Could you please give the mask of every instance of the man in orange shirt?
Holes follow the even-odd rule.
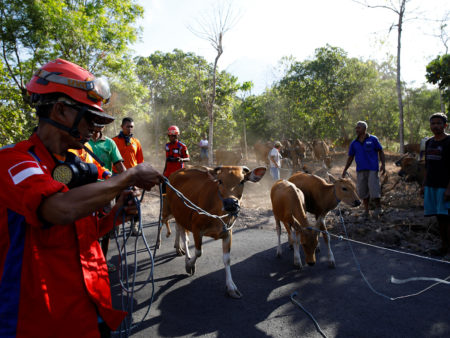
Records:
[[[133,136],[132,132],[134,128],[134,123],[133,119],[129,117],[125,117],[122,121],[121,127],[123,131],[120,131],[119,135],[113,138],[123,158],[126,169],[129,169],[143,162],[144,162],[143,154],[141,145],[138,139]]]
[[[119,151],[123,159],[123,163],[127,170],[136,166],[144,161],[142,149],[140,142],[137,138],[133,137],[134,122],[131,117],[124,117],[121,126],[122,130],[119,135],[113,138],[113,140],[116,144]],[[136,236],[140,234],[140,230],[138,229],[138,225],[139,219],[136,214],[136,216],[131,224],[131,229],[132,235]],[[114,168],[114,172],[117,173],[115,170]]]

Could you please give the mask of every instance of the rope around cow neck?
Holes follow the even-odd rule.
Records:
[[[212,218],[220,220],[223,225],[223,232],[227,232],[232,229],[237,219],[239,212],[235,213],[230,213],[223,215],[217,215],[211,214],[198,206],[191,201],[182,193],[174,187],[170,183],[168,179],[164,177],[164,181],[175,193],[179,198],[183,200],[183,202],[187,207],[196,212],[200,215],[204,215]],[[228,224],[222,219],[229,217],[229,221]]]

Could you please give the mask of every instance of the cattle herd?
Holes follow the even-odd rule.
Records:
[[[273,144],[259,142],[253,146],[258,167],[252,170],[239,165],[243,158],[241,153],[219,150],[215,154],[217,165],[215,169],[204,166],[190,166],[171,174],[164,200],[163,220],[167,228],[167,237],[170,233],[169,219],[175,219],[176,226],[175,249],[178,255],[185,255],[185,269],[188,274],[194,274],[197,259],[202,255],[202,241],[204,236],[222,240],[223,256],[226,289],[229,296],[240,299],[241,295],[232,278],[230,264],[230,256],[233,224],[238,216],[245,182],[259,182],[265,174],[268,163],[268,154]],[[342,201],[351,207],[356,207],[362,204],[357,194],[355,184],[351,178],[337,178],[328,173],[329,184],[321,177],[307,172],[307,167],[302,164],[306,157],[310,156],[322,166],[327,169],[331,167],[331,159],[329,147],[324,141],[317,141],[307,144],[295,139],[295,141],[283,141],[282,156],[287,158],[294,174],[287,179],[274,182],[271,188],[270,197],[278,238],[277,256],[281,256],[281,245],[280,236],[282,222],[287,232],[289,244],[294,250],[294,265],[302,269],[302,263],[299,250],[301,245],[304,252],[306,264],[313,265],[316,261],[315,255],[321,233],[325,243],[330,267],[335,267],[336,263],[330,244],[330,239],[325,222],[325,216]],[[406,155],[395,163],[402,169],[399,174],[405,176],[408,181],[416,181],[420,183],[423,179],[423,165],[412,155]],[[189,251],[189,232],[194,238],[195,252],[192,257]],[[316,222],[312,225],[306,216],[307,212],[314,215]],[[161,245],[160,237],[157,245]]]

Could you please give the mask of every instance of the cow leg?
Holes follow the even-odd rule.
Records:
[[[184,228],[177,224],[176,225],[176,233],[174,247],[178,256],[181,256],[185,254],[185,251],[180,243],[180,239],[184,233],[184,237],[183,237],[188,243],[189,241],[188,236],[186,236],[186,232]],[[188,250],[188,244],[187,242],[186,251]],[[183,240],[183,244],[185,245],[185,243]]]
[[[161,245],[162,241],[162,226],[161,228],[158,232],[158,238],[156,244],[156,248],[159,249]],[[169,237],[171,234],[171,229],[168,220],[162,220],[163,224],[164,222],[167,230],[166,237]]]
[[[293,241],[294,253],[294,266],[300,269],[302,269],[303,268],[301,259],[300,254],[300,234],[298,231],[294,230],[295,231],[291,231],[291,236]]]
[[[238,299],[242,297],[242,295],[234,283],[232,278],[230,264],[230,260],[231,262],[230,256],[232,237],[232,233],[230,230],[228,236],[222,239],[223,253],[223,260],[225,268],[226,278],[226,285],[227,293],[230,297]]]
[[[331,249],[330,239],[330,235],[327,233],[323,232],[322,235],[324,239],[324,241],[327,246],[328,254],[329,266],[334,268],[336,266],[335,261],[334,255]],[[324,231],[328,231],[327,230],[323,216],[320,216],[318,220],[318,223],[320,230]]]
[[[275,219],[276,224],[276,228],[278,240],[278,245],[276,253],[276,257],[280,258],[282,254],[281,241],[281,225],[279,220],[277,219]]]
[[[187,247],[186,250],[186,261],[185,268],[187,273],[191,275],[195,274],[195,266],[197,258],[201,256],[202,254],[202,236],[196,232],[193,232],[195,247],[195,253],[194,257],[191,258],[189,254]]]
[[[166,221],[165,223],[167,232],[166,234],[166,238],[170,237],[171,233],[171,229],[169,223],[169,221]]]

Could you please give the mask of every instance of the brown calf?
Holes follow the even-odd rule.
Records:
[[[254,148],[256,159],[259,166],[261,162],[267,164],[265,165],[269,165],[269,162],[268,155],[273,146],[271,142],[261,143],[263,142],[258,142],[254,144]]]
[[[215,153],[215,158],[217,166],[218,165],[237,165],[242,161],[243,157],[242,153],[238,151],[231,151],[218,149]]]
[[[331,157],[329,153],[329,148],[325,141],[321,140],[314,140],[312,146],[313,154],[315,159],[321,161],[325,164],[327,168],[331,168]]]
[[[202,240],[204,235],[216,239],[222,238],[223,260],[225,267],[227,293],[234,298],[240,298],[241,294],[232,280],[230,265],[230,257],[232,230],[229,226],[234,222],[240,209],[240,201],[242,197],[245,181],[258,182],[264,175],[267,168],[259,167],[251,171],[247,167],[237,166],[223,166],[211,170],[187,169],[181,169],[170,175],[169,180],[171,185],[197,206],[213,215],[225,216],[221,219],[213,218],[207,215],[202,215],[186,206],[183,201],[168,185],[166,199],[168,204],[168,208],[162,218],[168,218],[167,212],[173,216],[177,224],[175,246],[177,253],[185,251],[185,269],[188,274],[194,274],[196,259],[202,255]],[[192,258],[189,251],[189,241],[188,232],[192,232],[195,245],[195,254]]]
[[[301,243],[305,256],[306,263],[309,265],[314,265],[316,261],[315,252],[318,242],[319,233],[310,229],[306,229],[309,225],[306,215],[304,196],[302,192],[293,183],[283,180],[278,180],[273,185],[270,193],[272,204],[273,212],[276,224],[278,238],[277,257],[280,257],[282,252],[280,239],[281,231],[280,221],[284,224],[289,237],[292,242],[294,250],[294,265],[302,269],[301,258],[299,252],[299,247]]]
[[[335,178],[330,174],[328,174],[331,184],[328,183],[323,179],[317,176],[299,172],[290,177],[289,181],[295,184],[304,194],[305,200],[306,211],[315,215],[317,225],[322,232],[327,230],[325,223],[325,216],[332,210],[342,201],[353,207],[359,206],[361,202],[357,194],[354,182],[348,178]],[[330,266],[335,267],[335,260],[331,248],[328,234],[323,233],[323,237],[328,249],[328,257]]]
[[[421,187],[425,179],[425,161],[418,161],[415,157],[405,156],[395,162],[396,166],[402,167],[398,174],[399,176],[404,177],[406,182],[417,182]]]
[[[420,152],[420,144],[418,143],[416,144],[406,144],[404,147],[404,153],[410,153],[419,154]]]

